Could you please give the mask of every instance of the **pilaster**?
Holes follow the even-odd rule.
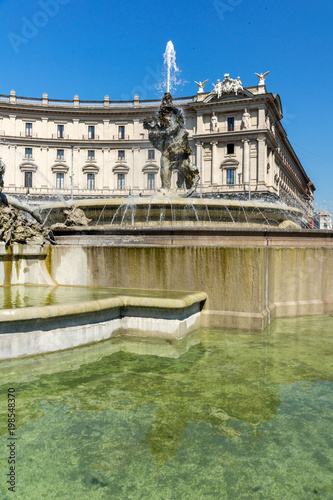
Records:
[[[261,105],[258,109],[258,128],[261,129],[265,129],[266,127],[266,112],[265,105]]]
[[[103,139],[106,140],[110,140],[109,124],[109,120],[103,120]]]
[[[249,140],[243,140],[243,165],[242,174],[243,184],[248,184],[249,182]]]
[[[258,146],[258,184],[265,184],[266,182],[266,177],[267,155],[267,148],[265,138],[259,138],[261,137],[257,138]]]
[[[204,132],[203,121],[203,113],[202,111],[198,111],[197,114],[196,131],[197,134],[202,134]]]
[[[217,141],[209,143],[211,144],[211,180],[210,178],[211,184],[216,184],[216,173],[217,167],[216,169],[217,157],[217,146],[218,142]]]
[[[141,169],[140,154],[140,148],[133,148],[132,151],[132,188],[135,189],[139,189],[140,187],[140,173]]]

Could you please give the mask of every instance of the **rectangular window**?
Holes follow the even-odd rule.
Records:
[[[57,130],[57,137],[60,138],[64,138],[64,125],[58,125]]]
[[[64,150],[62,149],[57,149],[57,160],[64,160]]]
[[[234,144],[232,143],[228,144],[227,145],[227,154],[234,154],[235,148],[234,149]]]
[[[25,126],[25,133],[26,137],[32,137],[32,123],[26,123]]]
[[[88,160],[95,160],[95,150],[88,150]]]
[[[234,184],[234,178],[235,170],[233,169],[227,169],[227,184],[230,185]]]
[[[118,174],[117,179],[117,186],[119,190],[121,190],[125,189],[125,174]]]
[[[95,126],[88,126],[88,139],[95,139]]]
[[[234,131],[234,117],[229,117],[227,121],[228,121],[228,131]]]
[[[118,160],[125,160],[125,150],[118,150]]]
[[[155,174],[153,173],[148,173],[148,179],[147,186],[148,190],[154,190],[155,188]]]
[[[25,148],[25,158],[32,158],[32,148]]]
[[[155,158],[155,150],[148,150],[148,159],[150,160],[154,160]]]
[[[56,185],[57,189],[63,189],[64,187],[64,173],[57,173],[56,176]]]
[[[125,139],[125,126],[119,126],[118,129],[118,139]]]
[[[25,174],[24,182],[25,182],[24,186],[27,188],[31,188],[32,186],[32,172],[30,171],[26,171]]]
[[[91,190],[95,189],[95,174],[91,173],[88,173],[87,176],[87,189]]]

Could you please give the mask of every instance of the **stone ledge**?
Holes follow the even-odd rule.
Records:
[[[5,310],[0,311],[0,359],[7,359],[63,350],[103,340],[120,335],[125,335],[171,339],[178,339],[201,327],[201,315],[202,303],[208,298],[204,292],[186,294],[181,299],[137,297],[131,296],[118,296],[106,299],[79,303]]]

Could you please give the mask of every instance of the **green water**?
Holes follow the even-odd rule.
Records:
[[[173,299],[183,298],[187,292],[156,290],[125,289],[121,288],[108,288],[69,286],[60,286],[24,285],[12,285],[10,286],[4,286],[0,287],[0,309],[12,309],[37,306],[54,305],[68,303],[78,303],[86,301],[103,299],[123,295],[128,295],[140,297],[166,298]]]
[[[179,499],[288,499],[333,498],[332,359],[333,316],[279,320],[262,334],[230,331],[202,330],[179,342],[116,339],[91,346],[23,360],[0,362],[0,459],[0,500],[12,499],[152,499],[170,500]],[[16,494],[6,492],[7,454],[6,404],[8,387],[14,387],[17,401],[16,462]]]

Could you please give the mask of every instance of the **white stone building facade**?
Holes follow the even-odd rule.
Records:
[[[134,194],[143,196],[150,195],[161,186],[159,171],[160,153],[152,147],[148,139],[148,133],[143,127],[143,119],[158,111],[160,101],[140,101],[138,95],[130,102],[110,101],[107,95],[103,101],[80,101],[77,95],[72,101],[50,100],[45,93],[41,99],[18,97],[13,90],[10,95],[0,95],[0,156],[6,167],[4,192],[9,194],[52,197],[59,195],[68,198],[123,196]],[[243,88],[239,79],[233,80],[226,74],[222,83],[218,81],[212,92],[204,92],[201,85],[196,96],[174,99],[174,103],[182,108],[192,150],[192,163],[198,167],[202,177],[195,196],[212,197],[272,197],[301,208],[310,216],[312,211],[314,187],[304,170],[288,139],[281,122],[282,108],[279,95],[267,93],[263,78],[259,82],[258,86]]]
[[[330,213],[324,212],[316,212],[314,215],[314,227],[323,230],[332,230],[333,226],[332,225],[332,216]]]

